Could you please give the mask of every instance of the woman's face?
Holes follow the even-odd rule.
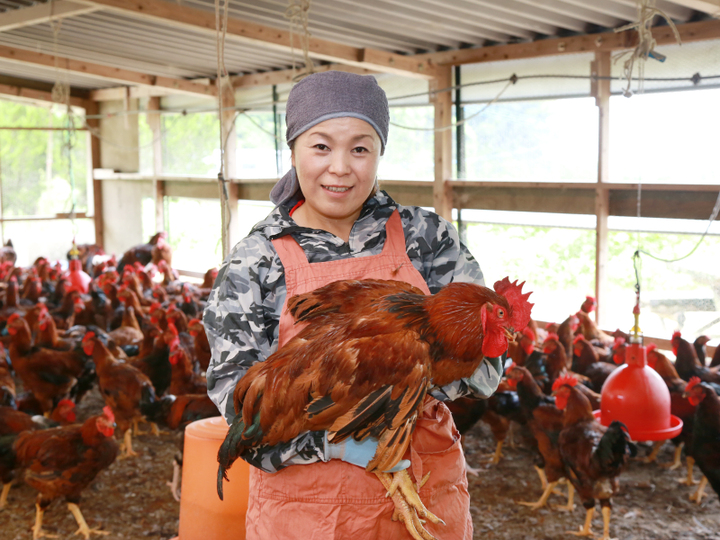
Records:
[[[324,229],[337,234],[333,227],[347,228],[347,234],[360,213],[362,206],[374,189],[381,148],[380,138],[372,126],[363,120],[351,117],[328,119],[316,125],[300,135],[295,141],[292,154],[292,163],[296,168],[297,176],[306,202],[293,215],[302,226]]]

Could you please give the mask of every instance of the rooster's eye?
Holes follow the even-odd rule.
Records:
[[[505,312],[504,309],[498,307],[497,312],[498,317],[502,318],[505,316]]]

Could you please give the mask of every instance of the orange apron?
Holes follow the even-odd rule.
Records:
[[[251,466],[248,508],[246,519],[246,539],[251,540],[287,540],[301,538],[309,540],[352,539],[408,540],[410,536],[403,523],[391,521],[394,506],[376,475],[366,472],[363,468],[337,460],[303,465],[292,465],[271,475]],[[418,419],[407,458],[411,459],[411,470],[416,482],[428,471],[432,471],[429,480],[420,490],[421,497],[427,508],[445,521],[447,525],[425,524],[427,530],[442,540],[472,540],[472,522],[469,510],[469,496],[460,436],[445,405],[427,396],[422,416]],[[399,214],[396,209],[386,224],[387,239],[380,255],[309,264],[302,249],[290,235],[272,241],[285,269],[287,297],[311,291],[339,279],[392,279],[407,282],[430,294],[427,285],[407,256],[403,230]],[[296,326],[284,304],[279,325],[279,347],[291,339],[302,327]]]

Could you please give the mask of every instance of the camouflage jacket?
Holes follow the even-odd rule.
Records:
[[[286,295],[283,266],[272,244],[272,239],[291,234],[303,249],[310,263],[380,254],[385,240],[385,224],[396,207],[399,212],[406,238],[407,253],[412,263],[426,281],[432,294],[452,281],[484,283],[482,273],[478,264],[459,239],[458,233],[451,224],[434,213],[421,208],[400,206],[382,190],[366,202],[352,230],[348,243],[328,232],[299,227],[290,216],[286,207],[276,207],[266,219],[256,224],[247,237],[237,244],[222,265],[207,304],[203,318],[213,357],[207,371],[208,393],[229,423],[235,416],[232,395],[237,382],[252,365],[268,358],[277,348],[280,314]],[[308,432],[289,442],[272,447],[261,447],[245,458],[250,463],[267,472],[274,472],[288,465],[325,461],[323,432]],[[441,400],[449,400],[471,393],[479,397],[489,397],[497,388],[502,371],[500,358],[483,361],[473,377],[432,391],[433,396]]]

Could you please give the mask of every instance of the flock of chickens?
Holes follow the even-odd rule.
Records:
[[[200,317],[217,271],[210,269],[199,286],[181,282],[172,269],[172,253],[161,232],[148,243],[131,249],[119,261],[106,257],[98,264],[91,263],[101,251],[97,246],[79,246],[84,267],[93,279],[88,295],[73,288],[60,267],[40,257],[27,269],[16,267],[10,250],[0,251],[0,289],[4,289],[0,311],[0,454],[1,508],[5,506],[13,479],[20,475],[38,492],[34,538],[43,537],[42,514],[54,499],[64,498],[85,539],[96,532],[88,527],[78,506],[81,491],[118,457],[133,457],[132,439],[144,421],[157,433],[157,424],[182,430],[189,422],[220,414],[207,396],[204,374],[211,357]],[[560,481],[568,484],[568,508],[572,508],[575,490],[588,514],[578,534],[589,535],[596,500],[600,502],[604,521],[603,539],[609,539],[611,498],[617,487],[617,478],[636,449],[623,425],[615,421],[606,428],[596,421],[591,411],[598,409],[603,381],[623,362],[628,336],[618,331],[612,337],[597,329],[591,317],[595,303],[589,296],[578,313],[561,323],[539,328],[533,320],[517,335],[508,352],[512,361],[497,393],[487,400],[461,399],[448,403],[460,433],[466,433],[479,419],[489,425],[498,445],[492,462],[499,463],[511,426],[534,451],[544,494],[536,502],[523,503],[534,509],[542,508]],[[672,441],[678,449],[672,468],[679,467],[682,449],[687,456],[689,482],[694,464],[703,471],[703,479],[693,498],[700,503],[707,483],[720,494],[720,346],[712,359],[705,358],[705,335],[690,344],[677,332],[671,341],[676,358],[674,363],[652,346],[648,347],[648,363],[662,376],[671,394],[672,412],[684,421],[682,433]],[[96,386],[105,400],[105,407],[81,424],[75,423],[75,405]],[[177,467],[172,491],[177,498]],[[658,456],[658,444],[646,461]]]
[[[596,421],[592,411],[600,408],[601,389],[608,376],[623,363],[629,336],[618,330],[611,337],[598,329],[590,316],[594,308],[594,299],[588,297],[577,314],[572,315],[561,324],[549,324],[544,330],[531,321],[510,347],[509,354],[513,361],[505,373],[506,377],[497,393],[488,400],[461,399],[448,403],[460,432],[465,434],[479,419],[488,424],[497,442],[493,463],[500,462],[502,447],[512,425],[519,425],[524,442],[534,451],[536,468],[543,486],[543,494],[537,502],[521,503],[537,510],[544,506],[559,481],[568,481],[568,504],[561,509],[573,509],[574,491],[578,494],[587,512],[585,523],[576,535],[591,535],[590,527],[596,500],[601,504],[604,523],[603,539],[608,540],[611,499],[617,488],[617,478],[637,449],[628,439],[625,426],[616,421],[605,427]],[[656,370],[666,384],[671,396],[671,413],[683,419],[683,431],[671,441],[676,447],[675,460],[667,466],[671,469],[679,468],[682,449],[687,456],[688,472],[686,484],[694,484],[692,472],[695,463],[705,475],[691,499],[700,504],[707,483],[720,495],[720,378],[720,346],[712,359],[706,358],[705,347],[710,338],[701,335],[692,345],[676,331],[672,337],[672,347],[677,360],[673,363],[652,344],[647,347],[648,365]],[[660,441],[643,461],[654,462],[664,441]],[[468,466],[468,473],[478,473]]]
[[[39,257],[29,269],[17,268],[6,248],[0,266],[0,286],[4,287],[4,301],[0,310],[0,326],[4,327],[0,348],[0,476],[3,486],[0,508],[4,507],[14,477],[20,471],[26,483],[38,490],[33,538],[47,535],[42,528],[43,511],[56,499],[64,498],[85,539],[98,532],[89,528],[78,506],[80,495],[100,471],[112,464],[117,457],[133,457],[132,435],[139,433],[139,422],[148,421],[156,434],[158,422],[172,429],[182,429],[192,421],[220,414],[209,399],[204,374],[211,356],[200,316],[217,271],[210,269],[199,287],[179,281],[171,268],[171,251],[161,232],[147,244],[130,249],[119,261],[109,258],[94,266],[90,261],[100,250],[95,246],[79,246],[86,270],[94,278],[86,295],[75,289],[59,266]],[[75,405],[94,387],[98,387],[106,406],[81,424],[76,424]],[[177,499],[180,450],[172,490]]]

